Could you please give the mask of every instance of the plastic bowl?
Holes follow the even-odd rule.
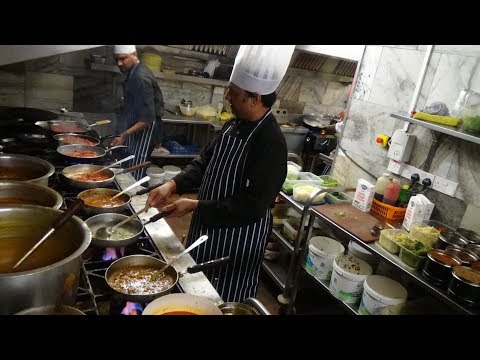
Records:
[[[179,105],[181,113],[185,116],[191,116],[195,115],[196,112],[198,107],[186,107],[182,105]]]

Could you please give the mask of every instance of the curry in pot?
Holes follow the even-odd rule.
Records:
[[[0,167],[0,180],[8,180],[25,181],[35,179],[45,175],[45,173],[36,169],[26,168],[14,167],[16,168],[10,167]]]

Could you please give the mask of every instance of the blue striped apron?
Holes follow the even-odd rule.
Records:
[[[150,155],[149,153],[152,136],[158,121],[154,120],[147,129],[130,135],[126,138],[125,143],[131,153],[135,155],[135,158],[126,163],[125,167],[130,167],[141,163],[147,161]],[[145,100],[136,95],[128,93],[128,79],[124,84],[125,104],[125,118],[127,126],[125,130],[134,125],[138,121],[134,117],[134,113],[133,109],[137,106],[136,102],[142,102]],[[146,173],[146,169],[142,168],[131,173],[136,180],[139,180],[144,177]],[[133,75],[137,69],[136,65],[132,70],[129,76],[129,80]]]
[[[202,235],[208,235],[208,240],[190,253],[197,263],[224,257],[230,255],[230,261],[225,267],[206,269],[204,273],[217,290],[219,294],[225,302],[240,302],[249,297],[255,296],[258,283],[261,262],[270,232],[271,210],[267,208],[264,216],[255,222],[247,225],[228,227],[209,227],[202,224],[196,211],[193,214],[188,236],[188,246]],[[245,178],[244,173],[245,165],[248,153],[248,143],[253,134],[264,121],[270,121],[265,119],[271,114],[270,110],[256,126],[246,140],[229,135],[232,129],[231,125],[223,134],[215,146],[212,158],[208,165],[200,187],[198,200],[215,200],[222,199],[232,196],[240,190],[241,186],[248,186],[249,180]]]

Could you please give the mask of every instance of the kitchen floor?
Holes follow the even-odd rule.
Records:
[[[308,276],[304,276],[301,280],[301,286],[297,296],[296,305],[296,314],[317,314],[321,313],[326,314],[346,314],[346,311],[342,308],[326,293],[310,280]],[[256,297],[267,309],[273,315],[278,315],[281,306],[276,297],[282,292],[262,270]],[[167,218],[166,221],[178,238],[185,243],[191,218],[191,214],[178,218]],[[195,199],[197,194],[185,194],[183,197]],[[176,200],[173,197],[172,201]]]

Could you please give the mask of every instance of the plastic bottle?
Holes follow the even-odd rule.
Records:
[[[391,182],[391,175],[388,173],[383,173],[383,175],[377,179],[377,181],[375,185],[375,191],[374,198],[379,201],[382,201],[383,198],[386,185]]]
[[[409,205],[408,204],[410,197],[409,191],[409,186],[407,185],[403,185],[403,187],[400,192],[398,199],[398,206],[404,208],[405,208]]]
[[[386,185],[384,195],[382,201],[384,203],[390,205],[395,206],[400,193],[400,186],[398,180],[394,179],[391,182]]]

